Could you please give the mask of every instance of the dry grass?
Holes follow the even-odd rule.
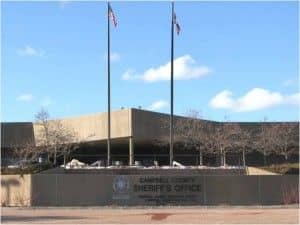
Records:
[[[283,204],[287,205],[290,204],[298,204],[299,202],[299,190],[298,186],[292,186],[288,187],[283,187],[282,190],[283,188],[282,194],[283,194],[282,198]]]
[[[299,163],[286,163],[282,164],[274,164],[269,166],[261,167],[259,168],[272,172],[282,174],[286,174],[289,170],[294,169],[299,170]]]

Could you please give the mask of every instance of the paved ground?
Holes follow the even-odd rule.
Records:
[[[193,207],[171,208],[128,208],[124,209],[118,208],[47,208],[4,208],[2,210],[2,223],[11,223],[15,224],[24,223],[53,224],[51,223],[62,224],[134,224],[174,224],[178,223],[201,224],[211,224],[237,223],[258,224],[265,223],[274,224],[279,223],[281,224],[294,223],[298,224],[298,208],[228,208],[197,208]]]

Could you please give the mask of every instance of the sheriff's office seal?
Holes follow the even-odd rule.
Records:
[[[125,176],[118,176],[114,178],[113,183],[113,194],[115,199],[125,199],[129,197],[129,181],[127,177]]]

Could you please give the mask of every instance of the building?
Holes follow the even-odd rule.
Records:
[[[162,121],[168,121],[170,115],[138,109],[129,108],[111,112],[111,159],[121,161],[126,165],[133,165],[135,161],[141,161],[145,164],[150,163],[155,160],[161,165],[167,165],[169,162],[169,150],[168,146],[157,144],[163,140],[167,140],[169,135],[169,130],[167,126],[162,126]],[[63,125],[75,131],[78,137],[79,148],[71,154],[71,158],[76,158],[88,163],[98,160],[105,160],[107,156],[107,113],[97,113],[95,114],[67,118],[59,120]],[[12,123],[2,123],[1,130],[1,147],[2,163],[3,165],[10,156],[9,149],[13,147],[20,147],[29,143],[33,146],[39,146],[38,140],[41,134],[40,124],[28,122],[14,122]],[[199,150],[191,148],[187,149],[183,146],[179,147],[174,146],[174,160],[187,165],[197,165],[199,162]],[[288,126],[294,126],[295,131],[292,138],[296,154],[290,159],[298,162],[299,122],[287,122]],[[242,129],[260,131],[262,123],[254,123],[246,122],[236,123],[232,122],[229,124],[239,124]],[[228,154],[227,164],[241,164],[241,157],[238,151],[236,154]],[[253,154],[248,155],[248,163],[253,164],[262,162],[262,158],[261,154]],[[204,161],[212,165],[217,164],[219,159],[215,155],[207,154]],[[219,126],[225,123],[212,121],[202,120],[202,122],[216,126]],[[187,121],[188,117],[175,116],[175,121]],[[283,160],[283,156],[277,156],[276,160]],[[267,126],[280,123],[269,123],[263,123]]]

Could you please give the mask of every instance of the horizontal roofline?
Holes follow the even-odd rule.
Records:
[[[237,124],[235,123],[242,124],[253,124],[257,123],[261,124],[263,123],[267,124],[282,123],[288,123],[292,124],[295,123],[299,123],[299,121],[221,121],[211,120],[199,118],[199,120],[216,123],[228,123]],[[91,113],[82,115],[73,115],[68,117],[56,118],[50,118],[50,121],[57,120],[61,120],[76,119],[81,118],[106,114],[108,112],[93,112],[95,113]],[[139,108],[123,108],[125,109],[120,109],[112,111],[111,112],[111,113],[123,111],[128,110],[140,111],[167,116],[171,115],[167,113],[153,111],[145,109]],[[15,121],[3,122],[1,120],[1,124],[32,124],[36,122],[34,121],[19,121],[13,122]],[[188,116],[178,115],[174,115],[175,117],[184,118],[188,118]]]

